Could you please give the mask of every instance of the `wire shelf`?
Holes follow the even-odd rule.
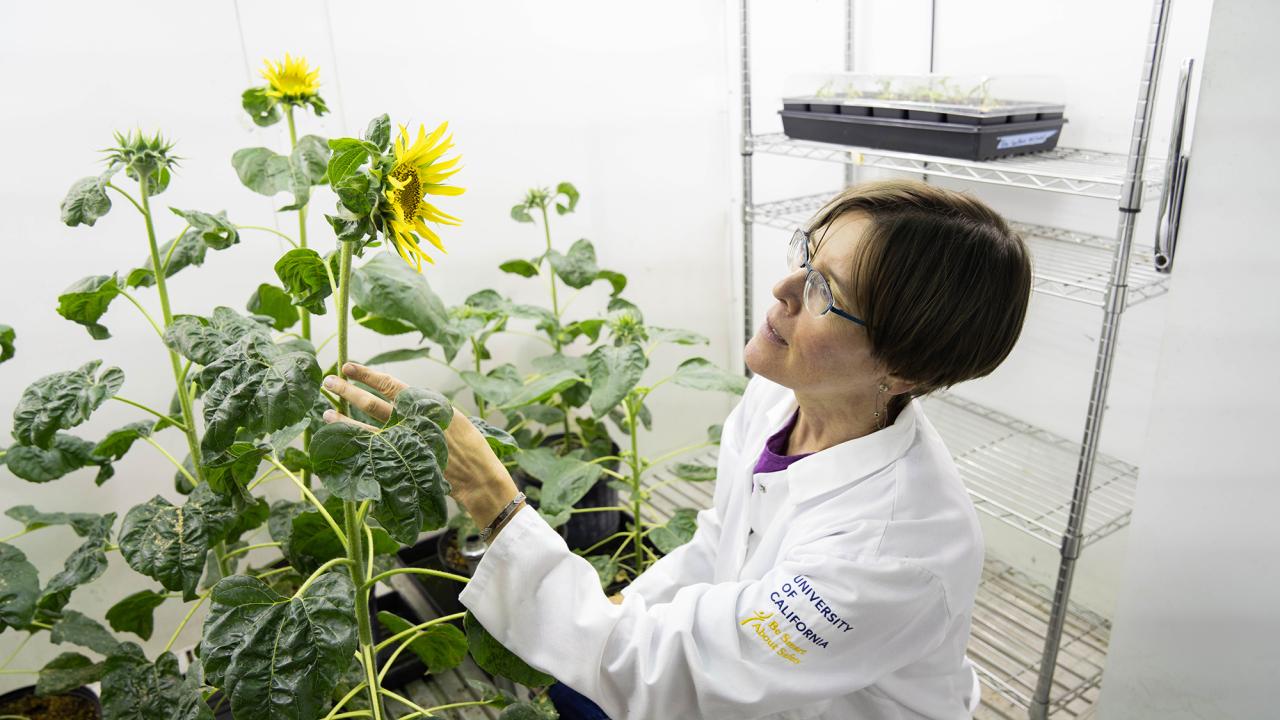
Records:
[[[984,715],[996,717],[1019,711],[1024,718],[1036,686],[1052,601],[1052,591],[1039,585],[1002,562],[989,558],[986,562],[973,613],[971,634],[967,654],[975,666],[984,687]],[[1107,619],[1069,602],[1050,702],[1050,716],[1078,719],[1090,713],[1099,695],[1111,625]]]
[[[952,453],[976,509],[1055,547],[1060,547],[1066,529],[1080,452],[1080,445],[950,393],[936,393],[924,400],[927,415]],[[1098,452],[1096,459],[1088,508],[1081,530],[1083,546],[1097,541],[1129,525],[1136,490],[1137,467]]]
[[[1105,308],[1115,243],[1112,238],[1028,223],[1014,222],[1010,226],[1024,237],[1033,254],[1033,290],[1039,293]],[[748,209],[750,219],[755,223],[783,230],[792,230],[809,219],[833,194],[820,193],[755,205]],[[1126,307],[1168,293],[1170,275],[1155,272],[1151,249],[1134,247],[1131,251]]]
[[[1048,151],[999,160],[984,162],[792,139],[781,133],[752,136],[750,146],[756,152],[953,178],[969,181],[1114,200],[1119,199],[1127,158],[1125,154],[1061,147]],[[1145,165],[1144,196],[1152,200],[1160,197],[1164,160],[1149,157]]]

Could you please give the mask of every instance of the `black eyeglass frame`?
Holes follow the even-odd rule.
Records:
[[[814,314],[821,316],[831,312],[856,324],[866,327],[866,322],[850,313],[837,307],[834,302],[834,297],[829,283],[824,276],[810,265],[809,245],[810,235],[807,230],[800,228],[793,233],[788,252],[789,267],[794,270],[802,268],[806,270],[806,277],[804,295],[808,307],[807,299],[812,284],[823,291],[827,301],[827,305],[822,311]],[[797,255],[798,251],[802,254]],[[812,308],[808,308],[812,312]]]

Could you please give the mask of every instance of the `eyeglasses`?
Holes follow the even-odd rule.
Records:
[[[804,306],[813,316],[821,316],[831,311],[839,316],[862,326],[867,326],[865,321],[835,306],[832,292],[829,284],[825,277],[810,265],[809,245],[810,237],[808,230],[797,229],[791,238],[788,256],[788,266],[793,271],[803,268],[807,271],[804,292]]]

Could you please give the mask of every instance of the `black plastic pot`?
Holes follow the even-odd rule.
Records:
[[[981,125],[876,117],[864,117],[788,111],[781,113],[785,135],[791,138],[974,160],[987,160],[1048,150],[1056,146],[1066,119],[1061,118],[1015,123]]]
[[[456,531],[448,530],[442,533],[422,540],[411,546],[403,548],[398,552],[398,558],[407,566],[452,573],[470,577],[470,571],[460,555],[455,542]],[[466,609],[457,599],[463,587],[458,581],[426,575],[413,575],[412,579],[420,586],[436,613],[442,616],[462,612]]]
[[[615,533],[620,526],[621,515],[617,510],[574,514],[558,529],[569,547],[576,550],[584,549]],[[619,505],[618,491],[608,484],[609,476],[602,476],[574,507],[579,508],[607,507]],[[540,487],[541,482],[517,469],[512,472],[512,477],[521,491],[530,486]],[[564,435],[559,433],[546,437],[541,444],[545,447],[555,447]],[[615,443],[611,448],[610,454],[617,455],[619,448]],[[530,500],[529,505],[535,508],[539,506],[537,501]],[[614,462],[607,465],[615,471],[618,465]]]
[[[229,699],[225,699],[225,697],[221,690],[216,690],[205,702],[213,711],[214,720],[233,720],[232,710]]]
[[[83,686],[62,694],[36,699],[43,707],[36,707],[7,709],[5,705],[35,696],[35,686],[26,686],[0,696],[0,715],[11,714],[23,715],[32,720],[71,720],[74,716],[65,714],[71,709],[64,706],[69,703],[79,703],[81,709],[88,713],[84,720],[100,720],[102,716],[102,707],[97,695],[87,687]]]

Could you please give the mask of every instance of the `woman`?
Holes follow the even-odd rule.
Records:
[[[772,288],[777,301],[746,348],[745,359],[755,376],[724,425],[713,507],[700,511],[695,538],[656,563],[612,602],[601,592],[595,570],[533,511],[522,511],[513,480],[469,422],[455,422],[448,430],[451,492],[481,526],[497,521],[498,532],[461,599],[494,636],[521,657],[596,703],[611,718],[963,718],[977,707],[978,680],[964,654],[984,552],[979,524],[953,461],[915,397],[990,373],[1006,358],[1020,333],[1030,292],[1031,270],[1027,248],[996,213],[975,198],[912,181],[855,186],[834,198],[791,240],[789,273]],[[332,377],[334,390],[376,417],[388,417],[388,403]],[[403,385],[389,376],[351,365],[346,373],[392,397]]]

